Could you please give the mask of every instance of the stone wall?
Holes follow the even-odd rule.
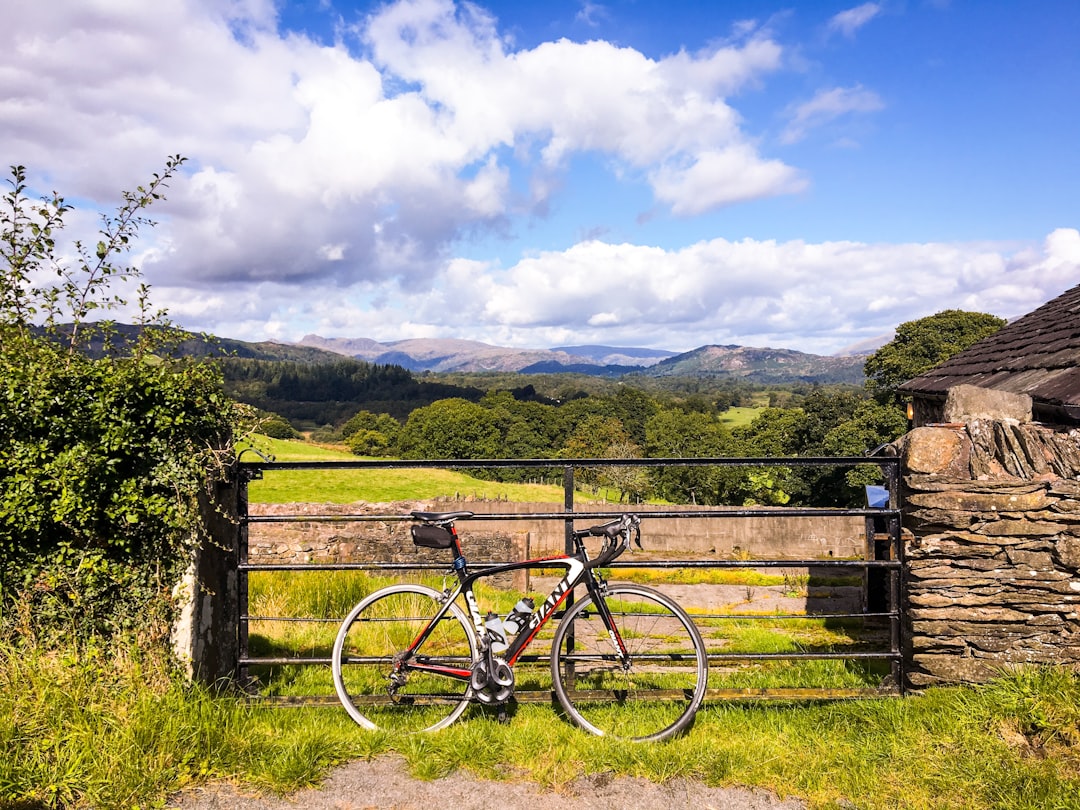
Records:
[[[898,442],[904,465],[904,526],[911,534],[905,548],[906,669],[909,685],[917,688],[940,683],[985,681],[1013,665],[1037,663],[1080,665],[1080,431],[1028,423],[975,419],[966,422],[916,428]]]
[[[374,516],[406,515],[413,510],[433,509],[427,504],[410,503],[388,504],[250,504],[249,514],[256,516],[310,515],[313,519],[274,523],[254,523],[249,526],[248,558],[251,563],[264,564],[349,563],[366,562],[422,564],[435,563],[449,565],[452,560],[451,552],[414,546],[409,532],[410,522],[390,520],[341,520],[341,516],[369,515]],[[465,554],[472,563],[514,562],[524,560],[529,541],[523,532],[494,531],[480,526],[469,528]],[[500,587],[522,587],[524,579],[516,580],[513,574],[493,576],[491,584]],[[450,511],[440,504],[437,511]],[[330,520],[315,518],[329,516]]]
[[[775,517],[749,517],[725,518],[703,517],[649,518],[643,523],[642,542],[646,551],[663,554],[730,559],[747,554],[760,559],[820,559],[861,557],[866,549],[865,520],[860,517],[791,517],[778,507]],[[528,517],[532,515],[558,515],[564,510],[561,504],[470,501],[439,501],[380,504],[251,504],[251,514],[340,515],[344,514],[405,515],[415,509],[437,511],[468,510],[480,515],[514,515],[503,519],[477,519],[458,523],[470,560],[509,561],[564,552],[565,544],[564,521]],[[249,546],[252,563],[350,561],[359,553],[372,560],[377,553],[387,553],[387,561],[414,554],[407,523],[397,521],[325,522],[313,520],[294,523],[256,523],[251,526]],[[607,504],[578,505],[580,512],[606,512],[616,516],[630,507]],[[690,511],[697,507],[633,505],[632,511],[645,515],[653,510]]]

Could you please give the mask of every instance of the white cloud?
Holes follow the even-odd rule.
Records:
[[[584,23],[586,26],[595,27],[599,25],[601,21],[608,18],[610,14],[606,6],[599,3],[595,3],[590,0],[584,0],[581,4],[581,8],[575,16],[576,21]]]
[[[869,2],[841,12],[831,18],[828,25],[829,30],[837,31],[850,38],[854,36],[857,31],[881,12],[883,7],[878,3]]]
[[[402,0],[379,8],[358,27],[367,56],[277,30],[272,0],[159,0],[151,5],[110,0],[56,0],[47,4],[20,4],[11,24],[0,28],[0,151],[14,162],[48,167],[48,182],[83,197],[105,199],[160,167],[165,155],[179,152],[191,158],[189,175],[172,183],[168,216],[147,267],[158,283],[184,277],[199,285],[332,278],[341,284],[403,276],[406,284],[422,284],[447,257],[448,247],[463,234],[505,228],[507,219],[543,209],[571,157],[585,153],[604,155],[623,183],[650,182],[656,199],[681,216],[736,202],[797,191],[803,183],[795,169],[758,153],[726,97],[781,66],[782,48],[763,34],[690,55],[684,51],[659,60],[603,41],[553,41],[518,50],[499,32],[497,20],[477,5],[446,0]],[[532,194],[513,193],[514,173]]]
[[[665,164],[653,172],[650,177],[657,198],[670,204],[673,212],[679,215],[694,215],[719,207],[758,198],[778,192],[795,193],[807,187],[807,181],[800,173],[779,161],[754,160],[747,145],[741,144],[722,151],[701,152],[688,166]]]
[[[857,85],[849,88],[838,87],[820,91],[810,100],[794,107],[790,113],[790,121],[781,136],[781,142],[790,144],[802,140],[810,130],[822,126],[851,113],[867,113],[879,111],[885,106],[877,94]]]
[[[526,258],[507,268],[462,258],[447,263],[430,288],[405,292],[393,285],[314,286],[300,299],[291,286],[266,284],[239,287],[227,296],[195,301],[186,291],[173,307],[201,317],[200,327],[214,331],[216,322],[230,323],[230,336],[258,339],[267,323],[290,323],[292,340],[309,333],[390,340],[423,336],[459,336],[461,323],[469,324],[469,337],[502,345],[544,347],[573,342],[649,346],[684,350],[711,343],[782,347],[829,354],[860,340],[886,333],[901,323],[953,307],[1010,317],[1024,314],[1074,285],[1080,276],[1080,231],[1063,228],[1049,235],[1041,248],[986,244],[896,244],[712,239],[673,251],[650,246],[592,241]]]

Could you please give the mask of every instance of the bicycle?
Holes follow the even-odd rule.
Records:
[[[407,732],[436,731],[457,720],[471,703],[504,706],[514,700],[515,664],[549,621],[558,615],[550,655],[551,686],[565,714],[577,725],[590,733],[641,741],[659,741],[680,733],[690,726],[706,692],[707,658],[702,636],[687,613],[670,598],[656,590],[635,584],[607,584],[600,570],[629,548],[632,536],[640,548],[640,518],[628,514],[607,523],[572,532],[574,553],[510,563],[470,573],[454,521],[473,517],[473,512],[414,512],[410,535],[417,546],[452,552],[457,584],[440,591],[422,584],[396,584],[377,590],[359,602],[343,620],[333,646],[332,667],[335,689],[347,713],[364,728]],[[538,608],[523,598],[505,619],[491,613],[482,618],[473,587],[478,580],[511,570],[565,567],[565,574]],[[584,541],[589,537],[603,537],[600,553],[590,560]],[[578,585],[584,585],[585,594],[575,602],[573,596]]]

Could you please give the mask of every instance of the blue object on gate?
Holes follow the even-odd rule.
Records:
[[[889,492],[886,487],[873,485],[865,485],[867,504],[869,508],[888,508],[889,504]]]

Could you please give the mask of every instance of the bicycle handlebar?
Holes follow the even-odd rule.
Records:
[[[582,538],[589,536],[601,536],[605,538],[603,546],[600,553],[594,561],[594,565],[602,566],[614,560],[629,548],[632,536],[637,546],[641,549],[640,532],[640,518],[636,515],[624,514],[619,518],[607,523],[575,531],[575,536]]]

